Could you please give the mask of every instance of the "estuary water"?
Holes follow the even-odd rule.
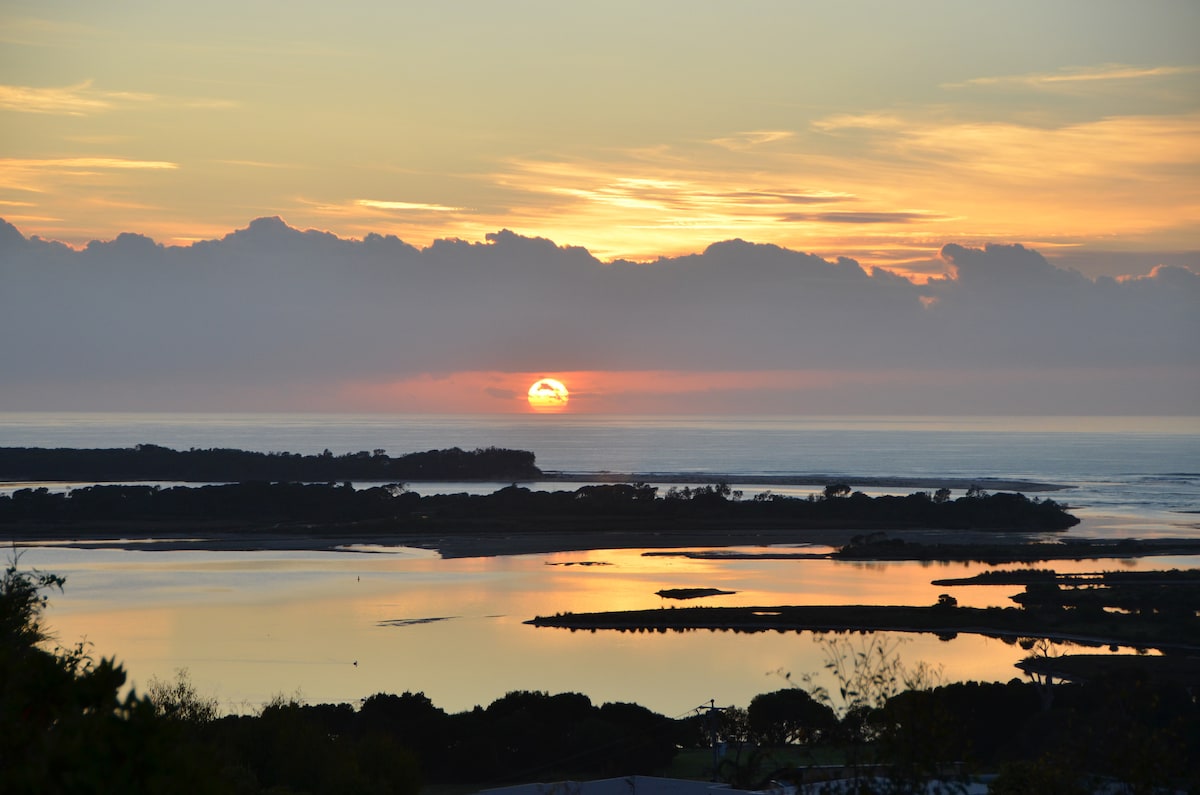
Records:
[[[988,567],[975,564],[867,564],[812,560],[729,560],[643,555],[638,549],[446,560],[435,553],[407,548],[350,548],[337,552],[168,552],[146,549],[21,549],[21,564],[67,575],[66,591],[53,596],[48,621],[65,646],[86,638],[96,656],[116,656],[138,688],[185,667],[195,685],[231,710],[250,711],[279,694],[312,702],[354,702],[377,692],[421,691],[446,710],[465,710],[517,689],[584,692],[596,701],[634,701],[671,716],[712,700],[745,706],[755,694],[785,686],[785,674],[820,673],[825,647],[810,633],[589,633],[529,627],[525,619],[561,611],[630,609],[662,606],[661,588],[712,587],[736,592],[698,602],[725,605],[853,603],[929,604],[948,591],[964,605],[1005,604],[1019,588],[937,587],[936,578],[967,576]],[[230,447],[308,453],[385,449],[392,454],[447,447],[511,447],[534,451],[543,471],[677,473],[704,484],[723,474],[745,476],[909,477],[1029,480],[1062,485],[1044,495],[1069,504],[1084,521],[1069,536],[1200,536],[1200,423],[1197,418],[645,417],[518,415],[511,416],[74,414],[0,413],[0,446],[123,447],[147,442],[177,448]],[[1024,651],[1013,643],[966,635],[952,639],[895,635],[903,661],[939,665],[946,680],[1011,678]],[[1196,567],[1200,559],[1180,558],[1055,564],[1061,570]],[[814,488],[750,484],[742,490],[806,493]],[[411,484],[416,491],[466,488],[469,484]]]

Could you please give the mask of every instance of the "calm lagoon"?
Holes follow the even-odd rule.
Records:
[[[487,703],[514,689],[584,692],[596,701],[634,701],[671,716],[705,703],[746,705],[754,695],[787,685],[783,678],[822,670],[822,649],[810,633],[590,633],[528,627],[524,620],[554,612],[645,608],[666,605],[654,592],[671,587],[714,587],[738,592],[689,604],[929,604],[948,591],[964,605],[1006,605],[1020,587],[935,587],[931,579],[971,575],[988,567],[979,564],[855,563],[820,560],[706,560],[642,555],[640,549],[444,560],[431,551],[400,548],[331,552],[167,552],[142,549],[35,548],[23,551],[20,563],[67,576],[66,591],[52,596],[48,622],[65,646],[86,638],[97,656],[116,656],[139,689],[184,667],[201,692],[218,697],[228,710],[248,711],[281,694],[311,702],[353,702],[378,692],[422,691],[443,709],[456,711]],[[705,484],[707,473],[1029,479],[1069,486],[1045,495],[1068,503],[1083,520],[1068,536],[1200,536],[1200,422],[1195,418],[660,417],[508,416],[69,414],[0,413],[0,446],[118,447],[142,444],[338,453],[383,448],[394,454],[435,448],[500,446],[532,450],[545,470],[685,473]],[[913,634],[898,649],[905,662],[941,666],[945,679],[1009,680],[1025,650],[999,640],[963,635],[949,641]],[[1152,558],[1139,561],[1054,563],[1060,571],[1197,567],[1196,558]]]
[[[951,593],[964,605],[1006,604],[1019,587],[936,587],[931,579],[971,575],[988,567],[981,564],[857,563],[822,560],[720,560],[642,555],[639,549],[442,560],[433,552],[401,548],[363,552],[171,552],[37,548],[24,551],[20,563],[68,576],[65,593],[53,597],[48,619],[63,645],[87,638],[97,656],[117,656],[140,689],[153,677],[168,679],[184,667],[202,692],[218,697],[228,710],[250,711],[277,695],[299,695],[309,703],[357,701],[378,692],[422,691],[445,710],[456,711],[487,703],[512,690],[578,691],[597,701],[633,701],[673,716],[709,700],[745,706],[754,695],[787,685],[783,674],[819,673],[824,657],[812,633],[594,633],[529,627],[524,620],[560,611],[640,609],[677,604],[654,594],[661,588],[714,587],[737,592],[686,604],[743,605],[814,604],[932,604],[940,593]],[[947,681],[970,679],[1006,680],[1020,673],[1011,667],[1027,653],[1001,640],[963,635],[947,642],[930,635],[902,635],[901,658],[940,666]],[[1193,557],[1055,564],[1062,571],[1196,566],[1200,560]]]

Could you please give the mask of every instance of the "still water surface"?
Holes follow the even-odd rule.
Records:
[[[159,552],[42,548],[26,550],[20,563],[68,576],[66,592],[52,597],[49,622],[65,645],[86,637],[96,655],[118,657],[139,689],[184,667],[203,693],[217,696],[229,710],[250,711],[275,696],[298,694],[310,702],[353,702],[377,692],[423,691],[441,708],[456,711],[487,703],[514,689],[584,692],[596,701],[634,701],[671,716],[705,703],[746,705],[755,694],[785,686],[782,676],[821,671],[823,650],[810,633],[590,633],[528,627],[522,621],[551,612],[659,607],[665,604],[654,591],[674,587],[715,587],[738,592],[699,603],[727,605],[854,603],[932,604],[940,593],[950,593],[964,605],[1007,604],[1016,587],[937,587],[930,580],[970,575],[988,567],[979,564],[849,563],[818,560],[710,560],[644,556],[637,550],[445,560],[430,552],[408,549],[331,552]],[[434,448],[503,446],[532,450],[547,470],[695,473],[698,483],[709,473],[792,475],[818,474],[1034,479],[1072,487],[1049,495],[1070,503],[1085,522],[1070,535],[1196,536],[1200,494],[1200,424],[1193,418],[766,418],[428,417],[308,415],[73,415],[0,413],[0,446],[118,447],[136,444],[338,453],[383,447],[393,454]],[[1025,651],[999,640],[963,635],[950,641],[914,634],[898,650],[905,662],[941,665],[945,679],[1010,679]],[[1055,563],[1060,571],[1198,566],[1197,558]]]
[[[203,692],[218,696],[230,710],[253,709],[277,694],[300,694],[307,702],[353,702],[377,692],[422,691],[447,711],[468,709],[516,689],[584,692],[597,701],[634,701],[674,716],[708,700],[745,706],[754,695],[786,685],[781,673],[820,672],[823,654],[810,633],[593,633],[530,627],[521,622],[551,612],[653,608],[670,604],[654,594],[663,587],[714,587],[738,592],[691,603],[722,605],[830,604],[932,604],[940,593],[951,593],[964,605],[1007,604],[1016,587],[940,587],[929,584],[935,578],[966,576],[987,568],[979,564],[853,563],[822,560],[707,560],[642,555],[639,549],[451,560],[421,550],[397,549],[381,552],[140,552],[28,549],[21,562],[68,576],[66,593],[54,598],[49,618],[64,644],[87,636],[98,655],[117,655],[142,688],[151,676],[168,678],[184,667]],[[904,660],[942,666],[946,679],[1008,680],[1025,651],[994,639],[963,635],[946,642],[929,635],[909,635],[899,650]],[[1090,561],[1056,564],[1062,571],[1094,571],[1104,568],[1195,567],[1196,557],[1119,563]]]

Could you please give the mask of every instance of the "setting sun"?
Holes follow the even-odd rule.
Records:
[[[533,410],[542,412],[551,411],[560,411],[566,408],[568,401],[569,393],[566,387],[560,381],[550,378],[542,378],[532,384],[528,391],[528,403]]]

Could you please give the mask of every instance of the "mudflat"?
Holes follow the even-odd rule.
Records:
[[[323,532],[318,528],[241,528],[224,523],[218,525],[188,524],[184,526],[155,523],[115,523],[68,527],[12,528],[4,544],[19,546],[49,545],[79,548],[240,551],[333,551],[355,546],[403,546],[437,551],[445,558],[484,557],[611,549],[673,550],[691,548],[720,548],[811,545],[839,548],[864,531],[852,529],[820,529],[732,531],[702,528],[652,532],[620,530],[576,530],[500,531],[424,534],[400,534],[365,529],[359,532]],[[995,533],[935,530],[907,530],[895,537],[965,543],[1000,540]],[[1024,534],[1004,534],[1002,541],[1015,544],[1030,540]]]
[[[246,526],[233,523],[97,523],[35,527],[11,527],[1,540],[5,546],[54,546],[75,548],[238,551],[368,551],[371,546],[408,547],[435,551],[445,558],[487,557],[612,549],[646,549],[650,554],[740,558],[822,558],[861,539],[881,536],[878,531],[849,528],[774,528],[747,530],[709,527],[676,527],[656,531],[611,529],[474,530],[461,532],[397,533],[370,526],[358,528],[309,526]],[[911,551],[906,559],[1037,560],[1137,557],[1168,554],[1200,554],[1200,542],[1195,539],[1118,539],[1099,541],[1062,539],[1061,543],[1045,543],[1046,534],[923,528],[906,528],[889,532],[880,555],[871,555],[867,544],[854,559],[898,559],[886,550],[888,542],[903,542]]]

